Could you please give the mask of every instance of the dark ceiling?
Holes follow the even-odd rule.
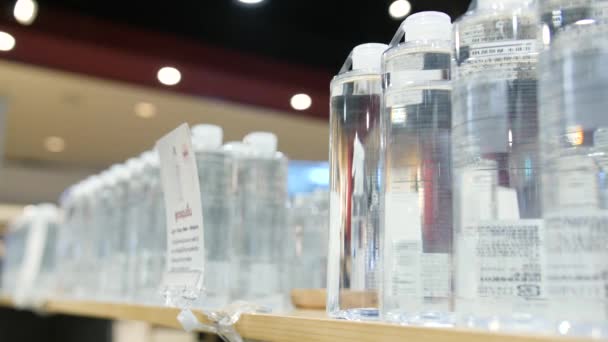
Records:
[[[39,17],[44,16],[46,10],[69,12],[146,30],[171,34],[210,45],[256,54],[290,63],[320,68],[334,72],[338,69],[351,48],[358,43],[371,42],[388,42],[400,23],[388,16],[388,6],[392,0],[308,0],[268,0],[256,5],[245,5],[235,0],[144,1],[138,0],[38,0],[40,7]],[[413,12],[428,10],[444,11],[454,19],[466,11],[469,0],[411,0]],[[15,0],[1,0],[3,16],[10,15]]]

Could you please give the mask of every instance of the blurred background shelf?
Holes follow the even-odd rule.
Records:
[[[407,327],[383,323],[365,322],[354,322],[327,318],[324,311],[316,310],[298,310],[286,315],[264,314],[244,314],[235,326],[243,338],[264,341],[284,341],[291,342],[302,341],[335,342],[356,340],[373,342],[392,341],[425,342],[544,342],[563,341],[580,342],[592,340],[555,337],[532,336],[454,329]],[[64,300],[50,300],[39,311],[54,314],[60,314],[118,320],[140,321],[160,326],[181,329],[181,325],[176,318],[180,309],[127,304],[105,303],[86,301]],[[14,303],[9,298],[0,298],[0,306],[14,307]],[[202,313],[194,311],[200,322],[209,322]]]

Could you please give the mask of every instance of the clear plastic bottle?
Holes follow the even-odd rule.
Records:
[[[539,64],[540,74],[539,87],[541,138],[543,157],[543,214],[546,238],[547,284],[547,294],[550,305],[549,315],[555,324],[554,329],[561,335],[583,335],[590,337],[604,339],[608,337],[608,183],[605,178],[608,167],[608,118],[605,113],[608,106],[608,23],[603,17],[604,11],[593,10],[584,22],[567,27],[555,36],[548,51],[544,51]],[[590,6],[595,8],[607,5],[605,1],[589,1]]]
[[[155,151],[146,151],[140,157],[142,164],[142,189],[143,193],[141,211],[142,227],[138,230],[139,248],[137,252],[138,264],[141,266],[137,268],[138,274],[136,281],[137,287],[137,298],[139,302],[146,304],[161,304],[163,300],[160,294],[160,288],[163,278],[165,262],[164,257],[166,246],[166,225],[163,199],[160,181],[160,169],[158,155]]]
[[[144,211],[144,205],[146,198],[146,180],[143,171],[143,165],[142,161],[136,158],[129,158],[125,165],[129,172],[128,189],[128,194],[125,211],[125,220],[126,266],[126,272],[127,280],[125,298],[128,301],[132,301],[137,297],[138,287],[138,277],[140,273],[141,261],[139,257],[142,248],[141,244],[142,237],[146,235],[146,231],[148,227],[147,219],[150,217]]]
[[[116,179],[115,172],[111,170],[106,170],[100,174],[100,186],[98,194],[98,222],[100,233],[100,237],[97,248],[97,254],[99,262],[99,267],[98,282],[99,290],[96,296],[101,300],[114,300],[118,292],[118,280],[116,277],[116,260],[114,254],[116,250],[116,241],[118,238],[118,229],[117,225],[119,214],[117,211],[114,193],[116,185]]]
[[[241,154],[237,160],[237,175],[241,229],[236,237],[239,262],[237,299],[253,302],[273,311],[281,311],[287,309],[288,303],[283,274],[285,263],[285,243],[288,233],[286,212],[287,202],[287,159],[282,153],[277,151],[277,139],[274,134],[266,132],[252,132],[244,137],[243,141],[249,148],[250,154]]]
[[[205,254],[204,294],[198,299],[197,306],[212,309],[220,309],[229,303],[230,259],[230,253],[232,241],[230,234],[231,220],[233,216],[235,199],[232,190],[232,179],[230,159],[221,149],[223,134],[221,127],[213,125],[198,125],[192,127],[192,140],[197,163],[201,195],[204,230]]]
[[[398,30],[389,49],[385,52],[383,61],[384,83],[383,136],[384,144],[384,175],[383,180],[384,216],[381,222],[383,261],[383,286],[381,306],[383,319],[400,323],[444,326],[452,324],[449,313],[451,309],[452,194],[451,159],[451,96],[450,73],[452,44],[451,40],[452,32],[450,17],[442,12],[421,12],[409,16]],[[399,44],[404,34],[405,42]]]
[[[20,290],[26,297],[27,302],[36,305],[40,305],[45,300],[52,296],[56,277],[56,243],[57,233],[60,217],[60,213],[55,205],[48,203],[44,203],[35,206],[35,215],[28,236],[28,242],[26,246],[26,258],[27,268],[19,279],[21,283],[19,284]]]
[[[110,243],[109,260],[109,277],[107,285],[109,286],[109,299],[113,301],[125,301],[128,290],[128,266],[129,234],[127,227],[127,215],[130,173],[128,168],[124,164],[119,164],[111,167],[110,171],[113,176],[111,191],[111,198],[108,221],[109,221],[108,238]]]
[[[380,118],[382,93],[381,70],[381,57],[388,45],[371,43],[356,46],[347,59],[339,74],[335,76],[330,85],[330,217],[327,277],[327,313],[333,317],[356,320],[378,319],[378,297],[380,270],[379,198],[380,194]]]
[[[23,214],[10,223],[5,240],[5,255],[3,259],[1,282],[1,295],[13,298],[17,292],[18,284],[18,280],[22,271],[23,262],[25,258],[27,237],[32,223],[33,215],[35,215],[35,208],[29,207],[24,210]]]
[[[296,194],[293,198],[289,210],[289,222],[293,243],[288,247],[293,249],[293,261],[289,270],[291,288],[309,289],[326,287],[327,239],[329,219],[329,193],[324,190],[316,190],[311,193]]]
[[[454,23],[455,64],[453,68],[452,115],[452,147],[454,187],[455,308],[463,324],[497,330],[540,330],[540,317],[546,305],[544,284],[543,227],[541,219],[537,102],[537,65],[538,53],[542,48],[540,27],[532,1],[523,0],[479,0],[472,3],[469,11]]]

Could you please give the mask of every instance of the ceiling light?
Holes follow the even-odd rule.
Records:
[[[44,145],[46,149],[50,152],[56,153],[64,151],[65,147],[65,141],[63,138],[55,136],[48,136],[44,141]]]
[[[411,9],[411,5],[409,1],[405,0],[394,0],[389,7],[389,13],[392,18],[396,19],[400,19],[405,17],[410,13]]]
[[[576,25],[587,25],[595,23],[595,20],[593,19],[582,19],[575,22]]]
[[[30,25],[35,19],[38,11],[38,7],[37,3],[33,0],[18,0],[15,4],[13,12],[14,18],[20,23],[24,25]]]
[[[311,105],[312,104],[312,100],[310,96],[306,94],[302,93],[294,95],[291,98],[290,103],[293,109],[298,110],[304,110],[308,109]]]
[[[14,37],[8,33],[1,31],[0,32],[0,51],[9,51],[13,49],[15,45],[16,42]]]
[[[179,70],[173,67],[165,66],[158,70],[157,75],[159,82],[165,85],[171,86],[175,85],[179,83],[181,79],[181,74]]]
[[[257,4],[262,2],[265,0],[237,0],[240,2],[246,4]]]
[[[156,114],[156,108],[153,104],[146,102],[139,102],[135,104],[134,109],[135,114],[139,117],[142,118],[146,119],[154,117]]]

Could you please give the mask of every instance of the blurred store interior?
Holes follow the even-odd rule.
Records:
[[[374,41],[386,43],[406,15],[425,10],[445,11],[454,19],[466,11],[469,1],[457,0],[381,0],[341,1],[230,0],[181,1],[0,0],[0,228],[30,203],[57,202],[64,189],[89,175],[151,148],[157,139],[183,122],[190,124],[209,123],[223,126],[224,141],[239,140],[249,131],[266,130],[278,134],[279,149],[290,157],[290,193],[327,186],[328,124],[328,86],[332,76],[338,71],[351,48],[361,42]],[[123,326],[115,329],[147,333],[152,331],[137,325],[128,329]],[[124,334],[114,340],[139,340]],[[77,339],[54,333],[57,340]],[[53,329],[46,327],[39,334],[46,334]]]

